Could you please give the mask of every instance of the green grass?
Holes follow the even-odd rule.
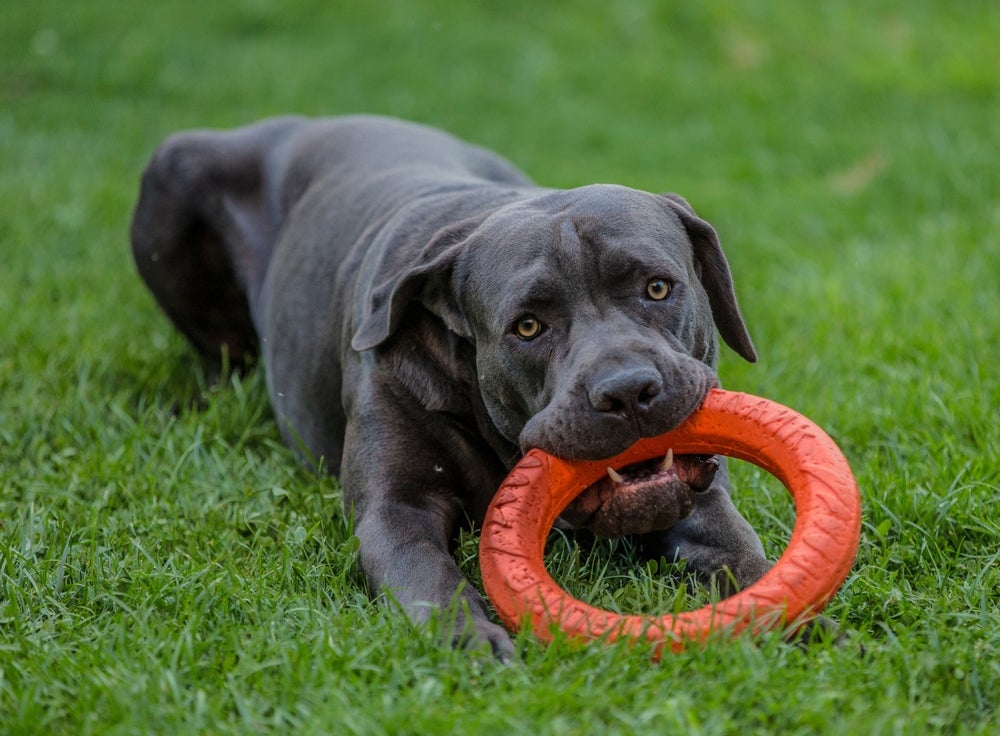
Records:
[[[572,3],[274,2],[71,3],[36,0],[5,6],[0,37],[0,733],[687,733],[994,733],[1000,687],[1000,379],[1000,137],[1000,7],[994,2],[751,3],[583,2]],[[857,566],[828,610],[863,645],[802,651],[770,636],[759,642],[712,643],[651,665],[642,650],[518,639],[524,666],[504,667],[445,647],[447,620],[415,630],[395,611],[372,604],[356,567],[356,551],[336,481],[303,471],[280,443],[259,373],[213,386],[143,289],[127,254],[127,227],[141,169],[159,139],[181,127],[233,125],[291,110],[315,115],[370,111],[428,121],[503,152],[543,183],[566,187],[600,180],[684,193],[722,234],[762,362],[752,367],[727,354],[720,369],[727,387],[769,396],[801,411],[826,428],[845,450],[863,491],[865,522]],[[589,554],[558,538],[549,562],[568,589],[624,611],[686,604],[667,576],[636,565],[626,546],[601,544]],[[784,489],[751,466],[738,467],[736,499],[776,556],[786,544],[792,516]],[[457,554],[475,579],[476,539],[466,536]]]

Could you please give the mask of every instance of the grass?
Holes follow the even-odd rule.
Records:
[[[993,733],[1000,677],[1000,464],[1000,291],[1000,181],[995,120],[1000,98],[1000,6],[990,2],[756,3],[488,3],[252,1],[137,3],[35,1],[6,7],[0,31],[0,671],[0,733],[695,733]],[[356,551],[335,481],[302,470],[279,441],[259,372],[212,386],[138,281],[127,251],[127,225],[140,171],[157,142],[177,128],[234,125],[289,110],[316,115],[371,110],[430,122],[505,153],[543,183],[562,187],[604,180],[685,194],[722,234],[762,362],[750,367],[727,353],[720,371],[727,386],[776,398],[826,427],[846,452],[862,488],[866,522],[856,567],[828,611],[864,646],[795,648],[775,638],[706,645],[651,665],[641,650],[518,640],[524,666],[504,667],[444,647],[446,621],[415,630],[393,610],[372,604],[356,568]],[[565,586],[597,603],[629,610],[683,605],[686,598],[616,544],[585,551],[556,538],[550,562]],[[776,556],[786,543],[792,515],[784,491],[754,467],[739,466],[737,501]],[[470,576],[476,577],[476,539],[469,534],[456,552]]]

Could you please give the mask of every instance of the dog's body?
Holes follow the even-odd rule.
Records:
[[[502,658],[512,651],[507,634],[490,620],[483,599],[465,582],[448,549],[459,524],[479,521],[502,478],[526,448],[536,446],[560,456],[602,459],[674,426],[695,409],[715,382],[716,331],[747,360],[756,359],[733,293],[728,267],[714,232],[681,198],[602,184],[566,191],[538,188],[503,158],[429,128],[384,118],[358,116],[319,121],[283,117],[229,132],[186,132],[164,142],[145,174],[131,232],[138,269],[167,313],[206,358],[241,364],[259,352],[266,367],[269,396],[286,441],[338,475],[355,519],[363,569],[375,590],[386,589],[418,620],[459,596],[468,604],[471,642],[488,642]],[[768,568],[759,540],[729,500],[724,467],[715,479],[682,460],[669,476],[592,489],[565,517],[604,534],[640,534],[653,553],[686,560],[689,569],[706,576],[725,570],[738,586],[747,586]]]

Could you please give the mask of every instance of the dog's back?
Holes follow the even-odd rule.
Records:
[[[338,199],[337,212],[350,214],[330,223],[331,258],[343,259],[336,244],[356,242],[369,223],[383,219],[421,190],[431,191],[474,181],[523,187],[531,182],[502,157],[427,126],[378,116],[357,115],[318,120],[294,116],[277,117],[230,131],[194,130],[172,135],[157,150],[144,173],[131,228],[132,247],[138,270],[168,316],[212,365],[225,359],[237,367],[253,359],[259,350],[259,332],[263,317],[260,296],[271,259],[291,210],[308,204],[310,192],[319,192],[323,200]]]

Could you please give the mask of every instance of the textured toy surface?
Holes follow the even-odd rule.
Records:
[[[564,461],[537,450],[529,451],[510,473],[491,502],[481,533],[480,562],[486,592],[502,621],[511,630],[529,624],[540,639],[551,640],[554,626],[576,638],[613,640],[622,637],[652,641],[657,658],[665,646],[678,651],[686,642],[703,640],[714,632],[760,631],[808,620],[822,609],[845,580],[854,561],[860,536],[861,510],[859,492],[848,463],[832,439],[815,424],[789,408],[759,397],[716,389],[710,392],[702,407],[677,428],[659,437],[643,440],[612,459],[597,461]],[[608,465],[618,468],[663,454],[671,447],[675,454],[716,453],[752,462],[778,478],[792,494],[797,516],[788,547],[772,569],[753,585],[726,599],[694,611],[662,616],[624,615],[597,609],[570,596],[554,582],[543,566],[544,544],[554,521],[573,498],[607,472]]]

